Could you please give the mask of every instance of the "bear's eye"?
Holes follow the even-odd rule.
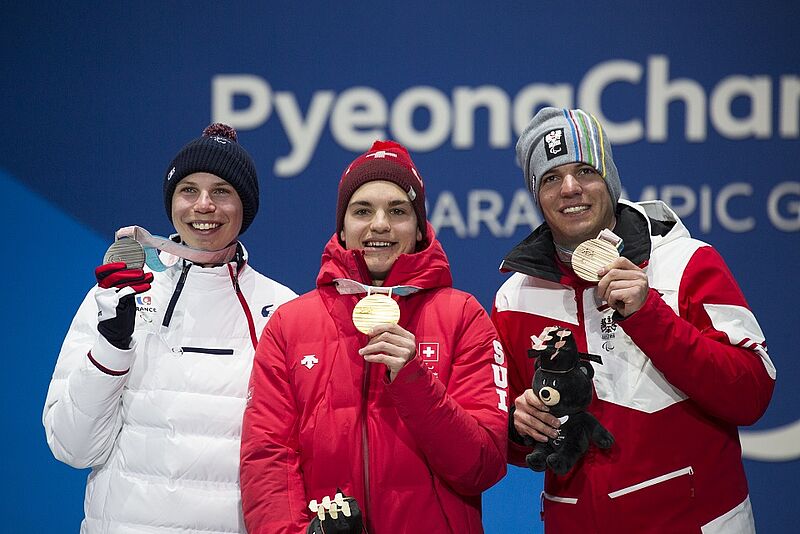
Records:
[[[552,387],[555,388],[557,387],[557,380],[555,379],[553,379],[552,383]]]

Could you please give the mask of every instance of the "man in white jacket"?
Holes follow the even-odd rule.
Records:
[[[130,268],[123,262],[113,262],[96,268],[97,285],[89,291],[75,316],[62,346],[42,414],[48,443],[56,458],[76,468],[92,467],[87,484],[81,533],[198,531],[226,533],[245,532],[241,510],[238,470],[241,423],[255,344],[273,309],[297,295],[286,287],[262,275],[248,265],[247,252],[238,240],[258,211],[258,181],[252,158],[237,142],[235,129],[215,123],[180,150],[164,173],[164,198],[168,216],[176,228],[177,255],[162,252],[157,260],[151,256],[145,268]]]

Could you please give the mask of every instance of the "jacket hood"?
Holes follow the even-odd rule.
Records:
[[[616,212],[616,225],[612,231],[623,239],[623,249],[620,255],[627,258],[636,265],[643,266],[649,261],[653,249],[680,236],[689,236],[688,232],[675,213],[662,201],[651,201],[635,203],[620,198]],[[557,259],[551,230],[545,221],[505,256],[500,266],[501,272],[517,272],[560,283],[564,274],[560,263]]]
[[[383,286],[409,285],[427,289],[452,286],[452,278],[448,259],[440,243],[436,238],[433,227],[427,222],[426,240],[428,245],[421,250],[411,254],[402,254],[396,260],[384,282]],[[335,233],[324,248],[321,260],[321,266],[316,283],[318,288],[334,284],[334,279],[343,278],[355,280],[365,284],[372,284],[364,258],[363,250],[347,250],[340,243],[338,237]]]

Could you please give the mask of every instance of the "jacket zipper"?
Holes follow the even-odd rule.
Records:
[[[365,502],[362,508],[362,514],[365,518],[365,523],[369,523],[369,518],[368,513],[370,497],[369,472],[369,447],[367,423],[369,394],[370,376],[371,367],[370,363],[365,361],[364,374],[362,385],[362,438],[364,481],[364,490]],[[353,250],[352,255],[358,270],[360,279],[372,283],[369,273],[364,260],[360,256],[358,251]]]
[[[176,305],[183,288],[190,268],[192,264],[190,263],[185,263],[178,281],[167,308],[162,324],[163,327],[168,327]]]
[[[544,504],[546,500],[559,503],[566,504],[577,504],[578,500],[577,498],[563,497],[552,495],[542,491],[540,495],[540,520],[544,522],[545,515]]]
[[[369,449],[367,424],[369,392],[370,372],[370,363],[365,361],[365,370],[362,388],[362,439],[363,459],[364,481],[364,488],[365,502],[362,510],[365,515],[369,507],[370,496],[369,477]]]
[[[608,494],[611,499],[613,499],[650,487],[684,475],[689,475],[690,479],[690,495],[694,497],[693,467],[689,466],[642,482],[616,491]]]
[[[235,350],[231,349],[205,348],[202,347],[181,347],[182,352],[188,352],[205,354],[216,355],[233,355]]]
[[[256,349],[258,340],[255,329],[254,321],[248,305],[245,298],[242,293],[238,281],[238,272],[234,274],[233,268],[229,262],[227,266],[235,292],[242,307],[247,320],[251,339],[254,349]]]

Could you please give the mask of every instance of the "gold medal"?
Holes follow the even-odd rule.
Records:
[[[571,265],[575,273],[581,278],[587,281],[594,282],[599,282],[597,271],[609,264],[619,257],[619,252],[613,244],[603,239],[594,238],[583,242],[575,249],[572,255]]]
[[[360,300],[355,306],[352,315],[353,322],[357,329],[364,334],[368,334],[375,325],[388,323],[393,324],[398,324],[400,316],[400,310],[397,302],[387,295],[378,293],[368,295]]]
[[[114,242],[107,250],[103,259],[104,264],[119,262],[125,262],[128,269],[139,269],[143,267],[145,262],[145,252],[143,246],[133,238],[123,237]]]

